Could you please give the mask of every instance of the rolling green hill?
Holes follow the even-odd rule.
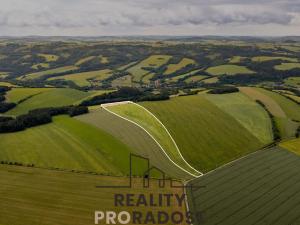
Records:
[[[219,66],[211,67],[206,70],[206,72],[212,75],[224,75],[224,74],[228,75],[245,74],[251,74],[255,73],[255,72],[243,66],[233,65],[221,65]]]
[[[259,100],[264,103],[264,104],[272,115],[275,117],[275,120],[280,132],[282,138],[287,138],[295,136],[295,132],[299,125],[296,121],[300,121],[300,106],[296,104],[296,103],[277,93],[266,90],[261,88],[256,88],[244,87],[239,89],[251,98],[255,100]]]
[[[55,89],[49,88],[13,88],[13,89],[6,93],[6,99],[10,102],[18,103],[20,100],[25,99],[31,96],[42,93],[43,92],[54,90]]]
[[[111,70],[100,70],[98,71],[94,71],[78,73],[70,74],[62,76],[53,77],[48,79],[49,80],[57,80],[61,79],[63,80],[72,81],[77,85],[81,87],[86,86],[90,86],[91,84],[92,83],[88,81],[91,80],[100,81],[105,79],[111,76],[112,75]]]
[[[166,156],[161,150],[155,141],[142,129],[134,124],[127,121],[107,111],[100,107],[96,108],[90,109],[90,113],[86,114],[76,117],[76,118],[83,122],[87,123],[91,125],[99,128],[109,133],[119,140],[120,140],[124,143],[131,148],[134,153],[141,156],[149,158],[151,165],[155,166],[163,171],[170,176],[174,178],[191,179],[192,177],[174,165]]]
[[[27,74],[18,78],[18,80],[28,80],[39,79],[43,77],[44,76],[58,73],[67,72],[78,69],[78,67],[74,66],[63,66],[65,67],[61,67],[53,69],[42,71],[34,73]]]
[[[268,114],[262,107],[252,100],[241,93],[233,93],[231,94],[216,95],[206,94],[204,95],[206,98],[226,113],[227,113],[233,117],[242,125],[252,134],[258,138],[262,143],[267,144],[272,142],[273,140],[272,126],[271,121]]]
[[[49,124],[28,129],[20,132],[4,134],[0,134],[0,161],[17,162],[27,164],[33,164],[38,167],[70,169],[71,170],[88,171],[113,174],[118,175],[123,175],[128,174],[129,164],[129,156],[131,149],[113,136],[95,127],[66,116],[59,116],[54,118],[54,122]]]
[[[52,107],[64,106],[71,105],[91,95],[91,93],[84,92],[73,89],[63,88],[59,88],[61,89],[51,89],[47,91],[45,91],[41,93],[37,92],[40,90],[34,90],[35,92],[40,94],[38,94],[33,96],[19,104],[14,108],[6,113],[6,114],[11,115],[19,115],[27,113],[30,110],[39,108]],[[17,96],[15,98],[22,95],[19,94],[21,93],[14,93],[13,96]],[[32,94],[32,90],[27,90],[29,91],[27,92]]]
[[[110,106],[106,106],[107,109],[117,114],[138,124],[151,134],[156,141],[161,145],[163,151],[165,151],[169,158],[173,161],[189,174],[196,176],[200,173],[194,169],[182,158],[181,154],[172,138],[169,134],[165,128],[155,117],[142,107],[132,103],[127,104],[116,105]]]
[[[164,55],[152,55],[139,63],[129,68],[127,71],[132,74],[133,81],[136,82],[140,82],[143,77],[144,76],[150,72],[144,69],[145,68],[158,68],[163,65],[167,63],[171,57],[172,56]]]
[[[264,145],[263,143],[233,117],[220,109],[204,97],[200,95],[196,96],[178,97],[168,101],[154,102],[145,102],[141,104],[156,115],[167,128],[175,140],[184,158],[193,166],[201,171],[209,171],[223,164],[247,154],[260,148]]]

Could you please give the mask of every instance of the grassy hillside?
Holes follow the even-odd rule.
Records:
[[[144,75],[148,74],[150,72],[144,69],[145,68],[157,68],[167,63],[171,57],[172,56],[162,55],[153,55],[151,56],[137,64],[137,65],[130,67],[127,71],[132,74],[133,81],[136,82],[140,82]]]
[[[190,179],[192,177],[174,165],[166,156],[161,150],[154,140],[142,129],[134,124],[129,122],[110,113],[102,108],[98,108],[89,111],[91,112],[75,118],[83,122],[84,122],[99,128],[109,133],[119,140],[120,140],[128,146],[133,150],[135,154],[145,157],[149,158],[151,165],[155,166],[159,168],[172,177],[177,178]]]
[[[173,98],[169,101],[153,102],[146,102],[141,104],[157,116],[167,128],[175,140],[185,159],[195,167],[201,171],[209,171],[227,162],[237,158],[261,147],[263,143],[245,128],[233,117],[227,114],[204,97],[200,95],[194,96]]]
[[[30,110],[38,108],[52,107],[63,106],[71,105],[89,96],[91,93],[84,92],[73,89],[63,88],[59,88],[61,89],[51,89],[50,91],[46,91],[36,95],[19,104],[14,108],[11,110],[7,112],[7,114],[12,115],[19,115],[27,113]]]
[[[277,102],[277,103],[283,110],[289,118],[295,120],[300,121],[300,105],[299,105],[296,103],[277,93],[265,90],[266,89],[258,89],[260,92],[270,97],[275,101]]]
[[[273,140],[272,125],[269,116],[265,110],[259,105],[254,101],[247,97],[241,93],[231,93],[233,94],[214,95],[206,94],[205,97],[223,111],[227,113],[233,117],[251,133],[258,138],[261,142],[266,144],[272,142]]]
[[[199,175],[199,173],[189,166],[184,160],[181,156],[179,151],[176,146],[171,137],[161,123],[151,114],[143,108],[135,104],[130,103],[128,104],[117,105],[106,107],[111,111],[132,121],[138,124],[148,131],[162,147],[163,149],[173,161],[185,170],[194,175]]]
[[[280,146],[297,154],[300,155],[300,138],[296,138],[298,139],[295,139],[287,141],[280,143]]]
[[[78,69],[78,67],[74,66],[63,66],[65,67],[61,67],[53,69],[43,71],[29,74],[27,74],[18,78],[18,80],[29,80],[42,78],[43,76],[48,75],[54,74],[58,73],[67,72]]]
[[[0,134],[0,161],[19,162],[29,164],[33,163],[36,166],[79,170],[84,171],[92,171],[113,174],[128,174],[130,148],[109,134],[92,126],[69,117],[65,116],[54,117],[54,122],[49,124],[28,129],[24,131],[20,132],[4,134]]]
[[[212,75],[228,75],[245,74],[252,74],[256,72],[250,70],[247,68],[243,66],[233,65],[221,65],[219,66],[211,67],[206,70],[206,72]]]
[[[87,80],[93,80],[100,81],[105,79],[111,76],[111,70],[110,70],[106,69],[108,70],[103,70],[87,72],[78,73],[61,76],[50,78],[47,80],[56,80],[60,79],[70,81],[72,81],[77,85],[81,87],[86,86],[90,86],[91,84],[92,83]]]
[[[175,64],[169,64],[167,67],[167,69],[164,74],[167,75],[171,74],[189,65],[194,64],[195,64],[195,61],[191,59],[185,58],[183,58],[179,63]]]
[[[272,115],[275,117],[275,121],[280,132],[282,138],[293,137],[297,128],[300,124],[294,120],[299,120],[300,106],[288,99],[281,95],[277,93],[258,88],[243,87],[239,89],[251,98],[255,100],[259,100],[264,103],[264,104]]]
[[[296,68],[300,68],[300,63],[283,63],[280,65],[275,66],[275,69],[280,70],[290,70]]]
[[[298,62],[298,59],[297,58],[283,57],[267,56],[256,56],[258,57],[253,57],[252,60],[254,62],[262,62],[275,60],[279,60],[291,62]]]
[[[194,75],[196,76],[192,76],[184,80],[186,83],[194,83],[202,80],[208,77],[209,76],[203,75]]]
[[[94,224],[94,211],[106,211],[117,210],[114,206],[114,195],[118,193],[134,194],[139,193],[147,196],[151,193],[157,196],[159,194],[182,194],[182,189],[169,188],[168,183],[166,188],[162,189],[158,187],[157,181],[151,180],[150,188],[142,188],[142,179],[133,179],[133,188],[119,189],[116,188],[112,189],[94,188],[98,185],[128,185],[128,179],[121,177],[115,177],[97,176],[85,174],[80,174],[32,168],[9,166],[0,165],[0,185],[1,189],[0,202],[0,224],[7,225],[47,225],[85,225]],[[142,207],[138,209],[145,215],[147,211],[168,211],[166,212],[180,211],[184,212],[186,208],[177,206],[172,199],[170,207],[166,207],[166,203],[161,207],[155,207],[155,209],[148,207]],[[136,207],[120,207],[120,211],[124,210],[132,212]],[[158,200],[156,196],[155,200]]]
[[[56,90],[52,88],[13,88],[13,89],[6,93],[6,99],[10,102],[18,103],[20,100],[25,99],[31,96],[45,92],[50,91]]]
[[[278,148],[271,149],[258,152],[224,167],[210,173],[192,182],[191,184],[205,186],[205,188],[196,188],[190,192],[189,199],[191,207],[195,210],[203,212],[203,220],[196,223],[206,225],[221,224],[225,225],[240,224],[246,225],[255,224],[271,224],[284,225],[291,224],[295,225],[300,223],[299,211],[300,211],[299,199],[300,179],[300,158],[294,154]]]

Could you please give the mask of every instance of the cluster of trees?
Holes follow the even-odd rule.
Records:
[[[163,91],[159,94],[154,94],[149,90],[144,90],[136,88],[130,87],[123,87],[118,90],[117,91],[103,94],[84,101],[80,104],[83,106],[87,106],[96,105],[113,102],[126,101],[154,101],[165,100],[169,99],[169,95],[167,91]]]
[[[209,91],[207,92],[210,94],[225,94],[230,93],[239,92],[239,89],[235,87],[219,87],[221,88],[216,88]]]
[[[57,107],[37,109],[29,111],[29,113],[24,115],[19,116],[15,118],[3,117],[0,120],[0,133],[16,132],[19,131],[24,130],[28,128],[52,122],[52,117],[58,115],[67,114],[71,116],[71,117],[74,116],[86,113],[88,112],[88,108],[84,106],[68,106],[64,107]]]
[[[272,125],[273,137],[274,141],[279,141],[281,138],[280,132],[275,120],[274,116],[273,116],[262,101],[258,100],[256,100],[257,103],[263,107],[268,114],[271,120]]]
[[[5,95],[7,91],[11,90],[11,88],[6,86],[0,86],[0,113],[4,113],[8,111],[16,106],[16,104],[14,103],[5,102]]]
[[[298,139],[300,136],[300,125],[296,131],[296,135],[295,135]]]

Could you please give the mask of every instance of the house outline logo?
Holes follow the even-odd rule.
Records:
[[[130,153],[129,158],[129,184],[127,185],[97,185],[96,188],[108,188],[106,189],[116,188],[120,189],[121,188],[133,188],[133,170],[132,172],[133,166],[133,160],[134,158],[138,158],[146,161],[147,167],[143,174],[143,188],[149,188],[150,186],[150,179],[154,179],[158,181],[158,184],[159,188],[165,188],[166,186],[166,181],[169,181],[170,185],[170,188],[189,188],[193,189],[204,188],[207,186],[202,186],[184,183],[183,185],[174,184],[176,183],[174,182],[179,183],[178,180],[177,180],[170,178],[166,178],[166,173],[164,172],[160,169],[155,166],[150,166],[150,159],[136,154]],[[161,175],[161,178],[151,178],[150,175],[151,171],[152,171],[155,170]]]

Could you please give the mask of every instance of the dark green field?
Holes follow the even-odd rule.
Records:
[[[204,188],[194,188],[190,193],[189,199],[192,209],[203,212],[203,220],[195,224],[212,225],[218,225],[216,224],[229,225],[239,224],[246,225],[298,225],[300,222],[300,173],[300,157],[292,153],[277,147],[257,152],[233,163],[207,174],[202,177],[189,183],[195,185],[207,186]]]

